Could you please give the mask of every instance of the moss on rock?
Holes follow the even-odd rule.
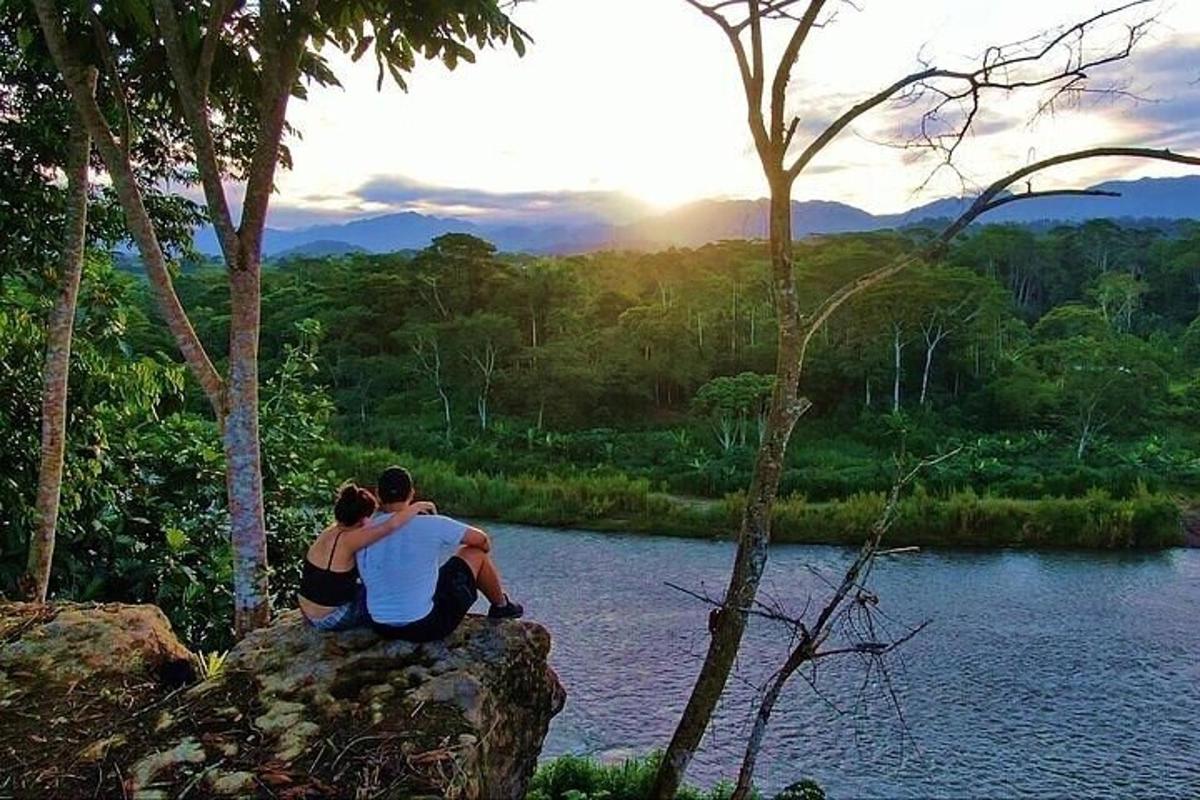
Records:
[[[0,733],[0,748],[12,755],[0,780],[17,789],[68,794],[80,791],[143,796],[275,796],[285,791],[290,797],[427,796],[467,798],[522,798],[535,766],[549,722],[564,704],[564,691],[547,661],[551,638],[542,626],[522,621],[495,622],[472,616],[446,641],[421,645],[384,641],[366,629],[330,635],[313,630],[291,611],[236,645],[219,676],[179,691],[157,682],[158,663],[191,656],[173,637],[157,609],[142,607],[80,609],[54,628],[65,612],[23,627],[5,622],[10,614],[0,606],[0,666],[21,678],[21,694],[11,700],[33,709],[32,724]],[[127,687],[121,699],[59,741],[41,730],[54,722],[37,709],[54,709],[68,691],[64,676],[92,686]],[[55,769],[30,770],[29,755],[40,753]],[[128,692],[133,676],[142,683],[141,699]],[[96,648],[112,646],[119,659],[106,659]],[[74,654],[76,665],[61,667],[59,661]],[[127,642],[109,628],[126,632]]]

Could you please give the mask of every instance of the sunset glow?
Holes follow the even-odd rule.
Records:
[[[442,215],[471,216],[489,212],[454,200],[455,192],[606,192],[660,210],[705,197],[759,197],[765,192],[745,123],[745,103],[727,42],[714,26],[680,0],[545,0],[518,6],[518,20],[536,39],[525,58],[494,50],[452,73],[437,65],[419,64],[407,94],[388,84],[376,93],[374,65],[367,59],[353,66],[334,53],[345,89],[315,90],[307,103],[294,103],[293,117],[304,138],[295,144],[296,169],[282,176],[272,222],[283,226],[404,209]],[[1085,17],[1098,8],[1093,0],[1070,0],[1052,5],[1026,0],[1003,4],[928,0],[918,3],[867,2],[860,13],[847,7],[833,25],[814,34],[794,76],[790,102],[815,127],[866,94],[915,68],[917,55],[960,67],[990,42],[1004,42]],[[1159,104],[1122,100],[1106,105],[1065,110],[1029,125],[1039,94],[989,97],[987,125],[963,147],[961,162],[967,175],[979,180],[1064,141],[1074,146],[1135,142],[1183,148],[1200,144],[1194,132],[1189,141],[1151,118]],[[952,174],[941,175],[920,194],[913,193],[929,172],[930,163],[905,164],[898,152],[877,142],[896,139],[905,116],[882,109],[843,134],[796,184],[796,198],[840,200],[874,212],[894,211],[918,201],[961,192],[962,186]],[[1170,100],[1176,115],[1200,109],[1200,87],[1186,67],[1186,51],[1200,52],[1200,3],[1163,5],[1159,23],[1134,58],[1094,78],[1103,82],[1124,80],[1131,90],[1151,100]],[[437,199],[382,203],[359,196],[360,186],[391,179],[438,189]],[[1178,174],[1169,167],[1121,165],[1117,175]],[[1111,164],[1062,177],[1083,180],[1110,177]]]

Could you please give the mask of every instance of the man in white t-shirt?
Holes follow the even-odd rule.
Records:
[[[356,552],[357,565],[366,591],[366,605],[374,628],[383,636],[419,642],[443,639],[459,625],[481,591],[491,603],[488,617],[497,619],[522,617],[523,607],[507,598],[490,552],[491,541],[483,531],[441,515],[418,515],[388,536]],[[396,512],[414,500],[412,476],[402,467],[390,467],[380,475],[377,489],[382,508],[378,515]]]

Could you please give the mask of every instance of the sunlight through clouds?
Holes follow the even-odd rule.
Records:
[[[680,0],[541,0],[520,5],[515,15],[536,41],[525,58],[494,50],[452,73],[437,65],[419,64],[407,94],[389,85],[376,93],[373,64],[335,65],[346,87],[313,91],[310,101],[293,105],[293,118],[304,138],[293,145],[297,169],[281,176],[276,221],[326,214],[331,218],[406,209],[437,213],[496,214],[496,201],[481,208],[453,200],[454,191],[490,195],[543,193],[562,199],[572,192],[607,198],[600,212],[625,217],[646,205],[660,210],[706,197],[758,197],[766,192],[745,123],[745,103],[727,43],[717,28]],[[968,66],[989,43],[1006,42],[1090,15],[1103,6],[1095,0],[1014,0],[1001,4],[980,0],[866,1],[859,12],[846,5],[834,24],[815,32],[797,67],[791,91],[792,108],[801,115],[800,134],[817,132],[844,107],[919,66],[918,56],[948,67]],[[1200,53],[1200,2],[1163,3],[1160,21],[1133,60],[1094,76],[1099,82],[1124,76],[1135,90],[1163,103],[1094,104],[1066,109],[1029,125],[1039,94],[992,95],[978,131],[964,146],[961,163],[966,177],[979,181],[1030,159],[1070,147],[1140,141],[1182,148],[1199,142],[1174,141],[1198,127],[1200,65],[1188,76],[1189,51]],[[898,140],[921,112],[883,108],[846,131],[796,184],[795,198],[838,200],[883,213],[964,190],[957,175],[940,173],[921,194],[913,194],[934,165],[928,161],[907,162],[902,153],[881,143]],[[451,200],[445,205],[416,197],[397,203],[363,197],[362,187],[389,180],[438,189]],[[1110,164],[1063,172],[1064,180],[1112,176]],[[1129,167],[1129,176],[1179,174],[1168,166]]]

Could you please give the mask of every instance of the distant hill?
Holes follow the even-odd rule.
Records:
[[[490,241],[506,252],[569,253],[611,248],[649,250],[673,246],[697,246],[724,239],[766,238],[768,201],[762,200],[703,200],[620,227],[584,218],[577,223],[499,224],[405,212],[290,230],[267,229],[263,248],[268,258],[289,255],[317,256],[348,252],[388,252],[426,247],[434,237],[451,232],[469,233]],[[1186,177],[1105,182],[1090,188],[1121,193],[1119,198],[1079,197],[1042,198],[1008,205],[985,217],[983,222],[1044,223],[1052,221],[1071,223],[1095,218],[1176,220],[1200,218],[1200,174]],[[876,215],[846,204],[828,201],[797,201],[792,204],[793,231],[796,236],[886,229],[952,217],[961,212],[973,198],[945,198],[896,214]],[[211,229],[203,229],[197,233],[197,247],[206,254],[219,251]]]
[[[278,260],[284,260],[290,258],[318,258],[355,253],[369,253],[368,249],[362,246],[338,240],[318,240],[313,242],[301,244],[273,254],[271,258]]]
[[[689,204],[656,217],[652,217],[614,231],[613,240],[622,246],[637,249],[654,249],[664,246],[696,246],[723,239],[766,239],[770,202],[765,199],[753,200],[704,200]],[[877,229],[881,227],[878,218],[858,208],[838,202],[822,201],[800,201],[792,203],[792,223],[795,237],[820,233],[836,233]]]
[[[345,223],[326,224],[288,230],[268,228],[264,235],[264,253],[269,259],[285,255],[321,255],[304,249],[319,245],[337,245],[375,253],[424,248],[437,236],[453,232],[472,234],[488,240],[504,251],[554,253],[591,250],[606,246],[611,239],[611,227],[592,221],[572,225],[557,223],[543,225],[479,224],[463,219],[423,215],[415,212],[403,212],[360,219]],[[196,246],[203,253],[218,254],[219,247],[212,229],[206,227],[197,231]]]
[[[1148,178],[1132,181],[1109,181],[1089,187],[1094,190],[1117,192],[1121,197],[1072,197],[1038,198],[1005,206],[986,216],[985,221],[1030,223],[1051,220],[1065,222],[1079,222],[1091,219],[1200,219],[1200,175],[1177,178],[1159,179]],[[960,214],[974,198],[947,198],[930,203],[900,214],[883,216],[878,218],[892,226],[916,223],[923,220],[948,218]]]

